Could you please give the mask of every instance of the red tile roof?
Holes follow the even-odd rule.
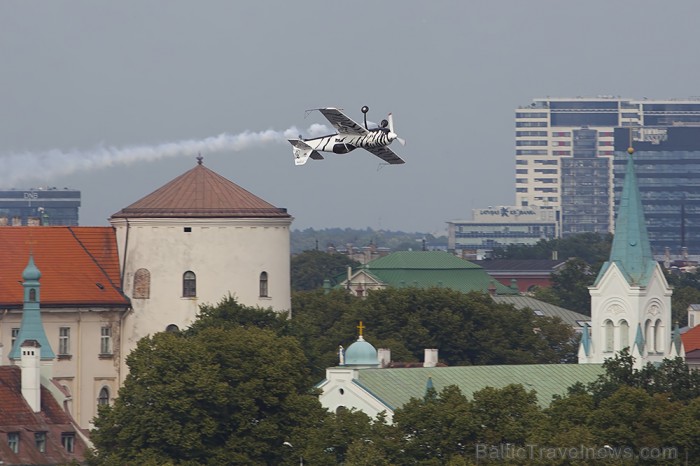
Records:
[[[203,217],[246,218],[290,217],[286,210],[274,206],[200,164],[196,166],[140,200],[112,215],[113,218],[133,218],[137,217],[160,218],[178,217],[199,218]]]
[[[682,340],[684,349],[686,353],[700,349],[700,325],[694,327],[681,335]]]
[[[54,226],[41,227],[3,226],[0,230],[0,308],[17,308],[23,305],[22,273],[29,259],[30,247],[36,264],[41,273],[41,307],[59,307],[69,305],[82,306],[128,306],[129,300],[121,293],[121,286],[118,255],[115,233],[113,227],[76,227]]]
[[[86,450],[85,445],[82,441],[73,420],[62,408],[46,387],[41,386],[41,411],[37,413],[33,412],[21,393],[21,369],[17,366],[0,366],[0,458],[7,464],[54,464],[67,463],[73,460],[82,461]],[[63,433],[75,433],[74,452],[69,454],[61,443],[61,435]],[[19,453],[14,453],[8,446],[7,433],[15,432],[19,434]],[[45,452],[41,452],[36,448],[34,432],[46,432],[46,443]]]

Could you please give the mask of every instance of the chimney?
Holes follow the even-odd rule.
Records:
[[[424,362],[423,367],[436,367],[438,360],[438,349],[424,349]]]
[[[385,368],[389,366],[391,362],[391,350],[388,348],[379,348],[378,351],[378,358],[380,365],[380,367]]]
[[[21,345],[21,389],[22,395],[29,405],[33,412],[41,412],[41,397],[40,368],[41,346],[36,340],[25,340]]]
[[[497,289],[495,284],[492,280],[489,284],[488,289],[489,294],[495,297]]]

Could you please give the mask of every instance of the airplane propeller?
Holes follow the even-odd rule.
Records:
[[[390,141],[396,140],[403,146],[405,146],[406,142],[403,138],[401,138],[394,132],[393,117],[392,113],[388,113],[388,120],[389,132],[388,137]]]

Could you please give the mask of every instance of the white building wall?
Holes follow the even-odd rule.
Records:
[[[133,311],[128,314],[124,324],[123,351],[125,355],[134,348],[139,338],[164,330],[170,323],[184,329],[192,323],[203,304],[215,305],[230,294],[242,304],[249,306],[270,307],[277,311],[288,311],[291,307],[290,262],[290,218],[230,219],[117,219],[110,220],[116,231],[121,266],[124,276],[124,291],[132,300]],[[134,273],[142,267],[150,272],[150,297],[145,299],[134,298]],[[183,297],[183,275],[187,270],[196,273],[196,297]],[[260,297],[260,275],[263,271],[268,273],[268,297]]]
[[[56,354],[56,358],[51,364],[52,379],[70,395],[66,408],[82,428],[92,428],[91,422],[97,413],[97,401],[99,392],[103,386],[108,386],[111,400],[117,397],[120,378],[120,360],[119,345],[122,312],[97,308],[75,308],[59,310],[42,309],[42,322],[51,347]],[[17,310],[6,312],[0,321],[0,338],[5,350],[0,364],[5,365],[13,364],[8,358],[11,347],[12,328],[20,328],[21,312]],[[101,327],[109,327],[112,332],[112,354],[101,354]],[[60,328],[70,328],[69,351],[65,354],[59,354]]]
[[[671,321],[671,298],[672,290],[668,287],[658,265],[647,287],[639,287],[629,286],[626,280],[613,262],[597,287],[590,287],[591,301],[591,332],[592,350],[588,358],[580,358],[579,362],[600,363],[613,356],[622,349],[623,329],[621,324],[624,319],[628,324],[628,341],[631,353],[636,339],[639,325],[644,333],[645,347],[641,361],[636,361],[639,368],[649,362],[659,362],[670,356],[670,347],[672,326]],[[607,345],[606,321],[612,322],[614,339],[612,349]],[[660,322],[660,329],[650,338],[646,335],[647,321],[655,325]]]
[[[354,409],[363,412],[371,417],[376,418],[378,414],[384,412],[388,423],[393,423],[393,411],[365,390],[353,383],[353,379],[357,377],[356,370],[343,368],[330,368],[326,370],[326,380],[319,387],[322,392],[319,398],[321,405],[330,411],[335,412],[341,407],[349,410]]]

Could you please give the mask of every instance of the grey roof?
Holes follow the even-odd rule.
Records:
[[[533,272],[550,273],[556,270],[566,263],[566,260],[529,259],[522,260],[506,259],[493,259],[491,260],[473,260],[472,262],[482,267],[489,272]]]
[[[568,324],[577,329],[581,328],[583,322],[590,322],[592,317],[582,314],[526,296],[518,295],[507,296],[505,295],[497,295],[491,297],[498,303],[512,304],[515,308],[520,309],[528,308],[534,311],[541,311],[541,315],[549,317],[559,317],[563,322]]]
[[[456,385],[467,396],[471,398],[475,392],[487,387],[501,388],[511,384],[522,384],[526,390],[536,390],[539,405],[545,407],[549,405],[554,395],[565,395],[568,388],[579,382],[586,384],[595,381],[604,371],[602,364],[541,364],[539,365],[512,365],[412,368],[395,368],[362,369],[357,371],[358,375],[354,382],[370,393],[390,409],[394,410],[402,406],[413,398],[422,398],[425,394],[427,379],[432,378],[433,386],[438,392],[450,385]]]

